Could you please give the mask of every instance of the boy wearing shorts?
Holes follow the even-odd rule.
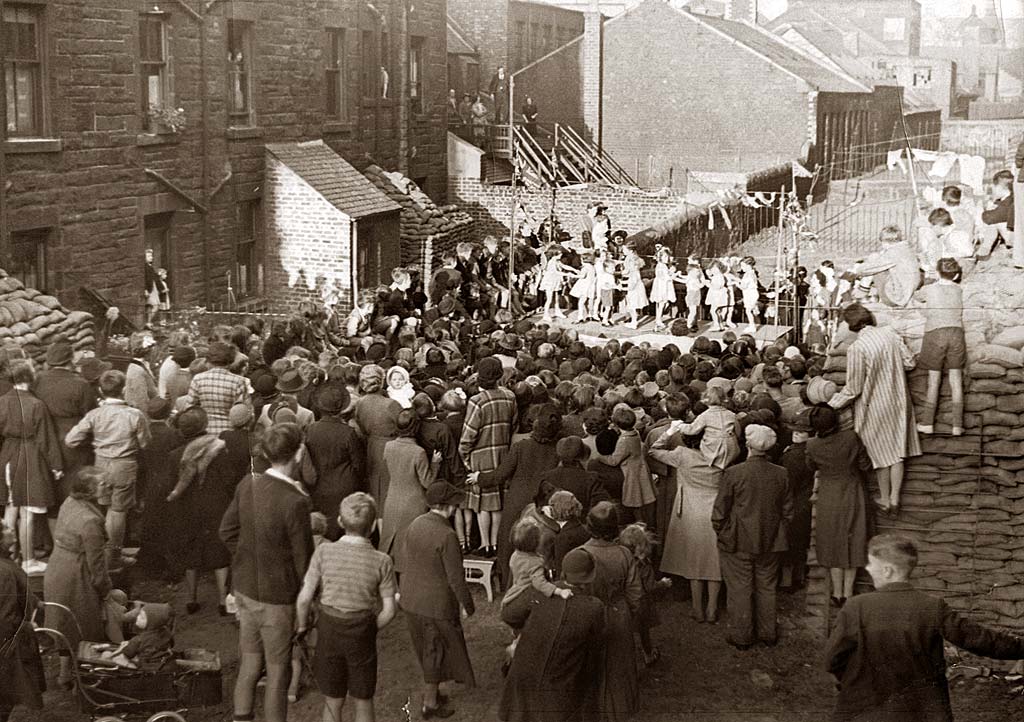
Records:
[[[121,550],[125,535],[127,515],[136,506],[136,486],[139,452],[148,445],[151,437],[148,421],[142,411],[128,405],[124,398],[126,376],[122,371],[108,370],[99,377],[99,388],[103,398],[98,408],[89,411],[81,421],[69,431],[64,444],[72,448],[91,442],[95,453],[95,466],[104,473],[104,481],[100,483],[97,501],[106,511],[106,529],[108,536],[108,567],[115,569],[121,567]]]
[[[959,436],[964,433],[963,422],[964,411],[963,372],[967,359],[963,317],[962,289],[959,284],[962,272],[960,264],[954,258],[941,258],[936,264],[939,280],[924,287],[921,292],[924,298],[926,323],[922,346],[917,362],[917,368],[928,370],[928,385],[926,401],[919,412],[918,432],[924,434],[934,434],[934,421],[938,403],[943,370],[947,370],[952,394],[952,435]]]
[[[947,722],[953,719],[946,673],[943,640],[972,653],[996,659],[1019,659],[1024,657],[1024,639],[980,625],[958,614],[941,599],[915,590],[908,580],[917,562],[917,549],[909,538],[886,534],[872,538],[868,544],[868,563],[866,568],[877,591],[852,597],[840,611],[830,640],[826,657],[828,671],[837,678],[839,690],[833,721],[860,720],[864,722]]]
[[[354,700],[356,722],[372,722],[374,715],[373,701],[377,676],[376,633],[392,621],[397,611],[396,594],[397,588],[392,560],[388,555],[377,551],[369,540],[377,518],[376,502],[368,493],[355,492],[341,502],[338,521],[345,533],[337,542],[320,544],[313,554],[297,601],[296,614],[296,631],[301,635],[307,628],[311,606],[316,592],[320,590],[316,648],[313,665],[317,687],[325,698],[323,721],[340,720],[346,695]]]

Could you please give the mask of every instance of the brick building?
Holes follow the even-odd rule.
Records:
[[[6,79],[0,111],[5,136],[0,151],[0,263],[32,286],[55,293],[72,306],[81,301],[80,288],[96,290],[137,319],[141,314],[144,249],[153,248],[156,264],[168,270],[175,305],[225,304],[230,286],[241,307],[269,307],[270,280],[283,272],[267,226],[267,144],[319,140],[360,170],[371,162],[405,173],[438,199],[446,194],[446,37],[444,0],[418,0],[412,8],[400,0],[213,0],[2,0],[3,36],[17,41],[0,45]],[[356,257],[352,287],[376,284],[384,273],[368,259]],[[397,244],[397,231],[381,242]]]
[[[922,11],[918,0],[790,0],[786,11],[772,20],[771,27],[787,23],[819,22],[823,16],[827,21],[843,28],[846,37],[845,44],[854,55],[860,55],[857,45],[862,42],[881,42],[891,55],[916,56],[921,54]]]

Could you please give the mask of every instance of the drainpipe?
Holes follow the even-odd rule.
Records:
[[[0,136],[0,258],[9,259],[9,244],[8,240],[9,234],[6,208],[7,188],[8,181],[6,166],[6,131],[7,123],[6,82],[0,92],[0,127],[5,129]],[[0,67],[6,68],[6,45],[0,41]],[[4,0],[0,0],[0,15],[3,11]]]
[[[200,28],[200,71],[201,105],[201,188],[202,204],[210,209],[209,178],[209,105],[207,72],[207,24],[205,15],[199,20]],[[203,304],[208,307],[211,303],[211,274],[209,252],[209,210],[202,214],[200,229],[200,240],[203,262]],[[205,11],[209,12],[212,3],[205,6]]]
[[[398,121],[399,149],[398,156],[399,172],[406,176],[410,176],[410,143],[411,101],[410,96],[411,84],[409,75],[409,64],[411,40],[409,30],[409,10],[410,0],[402,0],[401,15],[399,31],[399,41],[400,45],[398,86],[400,94],[399,98]]]

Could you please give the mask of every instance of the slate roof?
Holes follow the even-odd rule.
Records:
[[[377,188],[366,178],[321,140],[298,143],[266,144],[266,149],[339,210],[354,220],[378,214],[401,211],[401,207]]]
[[[846,51],[841,33],[827,28],[821,28],[800,24],[787,24],[775,28],[775,33],[786,41],[799,46],[799,44],[783,36],[790,30],[798,34],[806,42],[837,65],[847,74],[868,85],[874,84],[881,79],[879,72],[871,67],[868,63],[850,54]]]
[[[799,51],[776,35],[746,23],[688,13],[688,16],[724,34],[780,67],[801,78],[817,91],[824,92],[853,93],[868,93],[870,89],[852,78],[847,78]]]

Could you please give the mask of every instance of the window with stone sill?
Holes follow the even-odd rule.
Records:
[[[248,298],[261,295],[263,291],[263,263],[261,237],[262,221],[261,202],[257,199],[239,203],[237,209],[237,224],[238,232],[236,248],[236,291],[238,298]]]
[[[348,99],[346,49],[346,30],[342,28],[327,28],[327,50],[325,70],[326,112],[329,119],[336,121],[344,121],[349,119],[350,112]]]
[[[410,110],[414,115],[425,113],[423,77],[423,67],[425,38],[421,37],[412,37],[410,41],[409,62],[409,76]]]
[[[47,275],[47,246],[51,233],[51,228],[41,228],[22,231],[13,231],[10,236],[10,258],[6,268],[11,276],[19,280],[27,288],[32,288],[44,292],[48,290]]]
[[[377,91],[379,75],[374,69],[379,67],[377,60],[377,50],[373,31],[362,31],[360,39],[360,87],[362,96],[366,98],[377,98]]]
[[[2,11],[2,32],[0,40],[5,49],[4,65],[6,108],[6,138],[30,137],[40,137],[45,134],[44,113],[44,45],[42,27],[42,9],[36,6],[5,4]]]
[[[253,22],[231,19],[227,20],[228,104],[230,125],[234,127],[246,127],[254,125],[252,98],[253,78]]]
[[[141,110],[145,128],[148,133],[158,133],[175,132],[177,127],[170,127],[160,119],[174,107],[170,84],[166,15],[155,12],[141,15],[139,19],[139,54]]]

